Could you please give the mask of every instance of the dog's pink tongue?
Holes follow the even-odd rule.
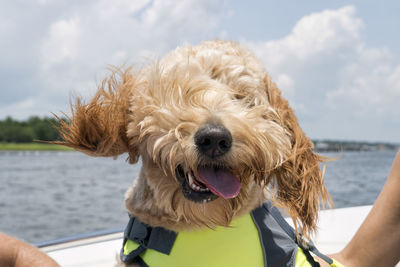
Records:
[[[227,170],[217,168],[209,167],[199,167],[197,171],[198,171],[198,176],[195,177],[205,184],[213,193],[225,199],[233,198],[237,196],[241,188],[241,184],[238,179],[234,174]]]

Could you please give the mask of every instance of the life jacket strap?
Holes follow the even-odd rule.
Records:
[[[315,255],[322,259],[326,262],[331,265],[334,263],[333,259],[324,254],[319,251],[311,240],[307,241],[302,247],[303,251],[311,252]]]
[[[140,254],[144,252],[147,249],[152,249],[164,254],[169,255],[174,243],[178,233],[159,227],[152,227],[148,225],[143,223],[137,218],[131,216],[128,224],[124,232],[124,239],[123,244],[120,255],[122,261],[126,263],[134,263],[139,264],[140,267],[148,267],[148,265],[141,259]],[[124,246],[128,239],[135,242],[140,245],[128,254],[124,254]]]
[[[266,201],[262,206],[275,220],[279,225],[287,234],[303,251],[309,263],[313,266],[321,266],[317,261],[316,262],[310,253],[311,252],[322,259],[326,262],[331,265],[333,264],[333,260],[329,257],[319,251],[311,240],[305,241],[302,237],[302,233],[299,234],[299,240],[297,237],[294,229],[287,222],[283,217],[277,208],[269,201]]]

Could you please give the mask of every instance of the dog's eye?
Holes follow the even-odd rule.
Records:
[[[235,94],[234,97],[234,99],[239,100],[241,100],[245,98],[245,96],[241,94]]]
[[[248,108],[254,107],[255,105],[255,101],[254,97],[247,96],[242,94],[235,94],[234,97],[235,100],[239,100],[241,102]]]
[[[210,74],[211,79],[217,79],[220,74],[217,68],[218,67],[213,67]]]

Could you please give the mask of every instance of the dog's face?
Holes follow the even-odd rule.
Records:
[[[253,83],[256,78],[246,73],[236,79],[249,80],[252,84],[242,84],[240,88],[233,88],[209,75],[210,69],[204,69],[195,59],[187,62],[177,63],[172,70],[161,67],[156,68],[144,79],[158,82],[153,84],[145,83],[132,100],[132,119],[128,126],[128,138],[133,141],[132,146],[139,147],[139,152],[145,163],[158,172],[147,178],[150,187],[156,188],[158,184],[169,182],[179,188],[186,200],[198,203],[206,203],[219,198],[232,199],[246,191],[246,186],[254,181],[261,182],[271,170],[277,167],[288,157],[290,149],[290,136],[287,130],[278,123],[279,118],[275,109],[270,106],[262,80],[258,80],[258,85]],[[225,65],[214,58],[215,65]]]
[[[321,196],[326,197],[318,164],[319,159],[312,151],[312,145],[302,132],[291,110],[259,62],[250,52],[233,43],[210,42],[199,46],[178,49],[165,57],[159,62],[134,73],[128,71],[121,75],[121,80],[117,82],[112,78],[107,85],[115,88],[106,93],[103,87],[89,105],[84,108],[78,102],[75,108],[74,117],[67,131],[63,131],[67,144],[92,155],[112,156],[125,151],[129,152],[132,162],[142,157],[142,170],[134,187],[127,192],[127,210],[147,223],[176,230],[205,226],[228,225],[234,216],[250,211],[263,201],[265,188],[270,185],[277,200],[286,207],[294,219],[300,219],[305,228],[314,226],[315,210]],[[91,119],[98,121],[92,128],[87,125]],[[82,135],[86,136],[86,143],[82,145]],[[105,141],[106,135],[115,136]],[[309,194],[314,195],[312,201]]]

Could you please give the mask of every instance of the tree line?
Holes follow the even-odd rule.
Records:
[[[58,140],[62,140],[56,128],[60,125],[57,119],[48,117],[41,118],[37,116],[33,116],[28,119],[24,121],[19,121],[14,119],[10,117],[5,118],[4,120],[0,120],[0,142],[6,142],[23,143],[32,142],[36,140],[51,141]]]

